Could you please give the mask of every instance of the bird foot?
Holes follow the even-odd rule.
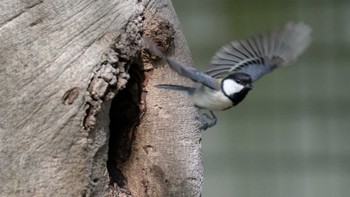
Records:
[[[217,119],[213,112],[211,111],[210,110],[210,115],[206,113],[202,113],[200,118],[201,126],[199,127],[201,130],[205,130],[216,125],[217,121]]]

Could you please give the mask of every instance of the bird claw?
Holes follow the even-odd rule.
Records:
[[[200,118],[200,122],[203,124],[199,127],[201,130],[205,130],[216,125],[217,121],[217,118],[216,117],[212,111],[210,111],[210,115],[206,113],[202,113]]]

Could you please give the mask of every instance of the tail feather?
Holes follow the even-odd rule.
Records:
[[[157,84],[159,85],[155,85],[155,87],[163,89],[173,90],[183,92],[189,95],[193,94],[193,92],[194,92],[196,88],[192,87],[178,85],[166,84]]]

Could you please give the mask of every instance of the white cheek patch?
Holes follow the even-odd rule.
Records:
[[[245,87],[240,84],[236,83],[234,80],[230,79],[225,79],[223,82],[222,88],[226,95],[232,95],[236,93],[241,91],[241,90]]]

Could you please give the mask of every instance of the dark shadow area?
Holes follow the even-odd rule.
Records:
[[[125,88],[119,92],[117,94],[113,99],[112,102],[109,115],[110,121],[109,130],[110,128],[109,148],[107,166],[109,174],[111,178],[111,186],[115,183],[119,186],[118,187],[126,189],[126,181],[121,171],[118,167],[130,157],[132,148],[132,144],[134,140],[134,133],[136,129],[139,124],[142,111],[141,112],[140,106],[143,82],[144,80],[144,72],[140,69],[139,64],[132,64],[128,72],[130,76]]]

